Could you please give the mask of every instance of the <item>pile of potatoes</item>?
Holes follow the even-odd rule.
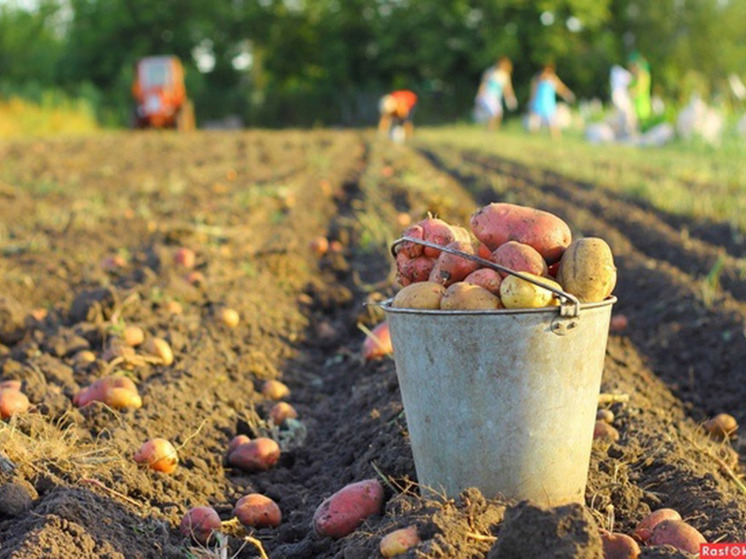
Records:
[[[611,249],[603,239],[588,237],[573,241],[570,229],[564,221],[554,214],[533,208],[506,203],[493,203],[479,209],[470,219],[471,232],[462,227],[451,225],[440,219],[429,217],[406,229],[402,236],[425,241],[485,259],[512,270],[534,278],[542,284],[574,295],[583,303],[601,302],[610,295],[616,284],[616,270]],[[538,308],[559,305],[559,299],[552,291],[513,275],[501,272],[469,259],[410,241],[404,241],[395,247],[398,278],[403,287],[391,303],[395,307],[406,308],[456,310],[476,310]]]

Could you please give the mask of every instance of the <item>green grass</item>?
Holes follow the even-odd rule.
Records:
[[[511,123],[498,133],[489,133],[481,127],[465,125],[437,128],[422,128],[417,130],[417,141],[434,145],[444,145],[490,153],[539,169],[555,171],[569,178],[593,183],[604,189],[650,203],[654,207],[671,214],[728,223],[746,232],[746,142],[740,138],[726,137],[720,147],[714,147],[696,142],[675,141],[663,147],[640,147],[620,145],[592,145],[585,141],[579,132],[567,133],[559,139],[550,139],[547,133],[528,134],[516,123]]]

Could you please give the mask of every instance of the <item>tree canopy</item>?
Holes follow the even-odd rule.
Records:
[[[525,104],[531,75],[546,61],[555,61],[560,76],[580,97],[607,96],[609,66],[625,62],[632,51],[643,53],[650,63],[655,87],[670,99],[685,100],[692,91],[728,98],[727,77],[746,68],[746,2],[733,0],[427,0],[232,0],[226,3],[198,0],[39,0],[30,8],[10,0],[0,4],[0,93],[57,87],[76,95],[83,91],[94,98],[101,112],[123,123],[130,104],[129,89],[135,61],[148,54],[176,54],[187,67],[187,84],[201,118],[215,118],[230,113],[240,115],[247,124],[277,126],[300,125],[358,125],[375,120],[377,99],[388,90],[404,87],[415,90],[421,99],[417,120],[435,122],[468,116],[480,74],[500,56],[507,55],[514,61],[514,82],[519,100]]]

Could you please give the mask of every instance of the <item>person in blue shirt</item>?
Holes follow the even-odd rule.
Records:
[[[496,64],[484,72],[476,98],[477,110],[482,111],[487,115],[488,130],[495,130],[499,128],[502,120],[503,112],[503,100],[510,110],[515,110],[517,106],[517,100],[511,83],[512,63],[507,57],[501,57]]]
[[[532,131],[544,126],[548,127],[552,136],[557,137],[560,133],[556,117],[557,113],[557,94],[570,104],[576,99],[573,93],[559,78],[555,72],[554,64],[550,63],[544,66],[541,72],[532,79],[529,123]]]

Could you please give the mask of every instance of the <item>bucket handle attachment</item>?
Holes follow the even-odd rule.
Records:
[[[451,248],[408,236],[403,236],[391,243],[391,254],[396,257],[396,247],[404,242],[410,242],[435,249],[473,261],[485,266],[517,277],[554,293],[560,299],[560,317],[575,319],[579,318],[580,301],[573,295],[537,280],[522,272],[516,271],[486,259]],[[563,335],[575,326],[574,321],[566,324],[562,321],[555,320],[552,324],[552,331],[559,335]]]

